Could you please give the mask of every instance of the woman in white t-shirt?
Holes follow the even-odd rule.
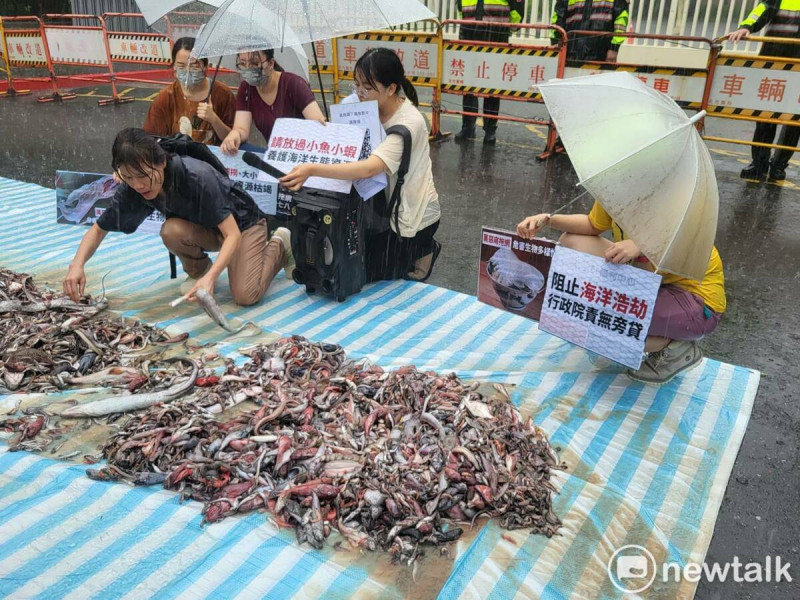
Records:
[[[402,63],[394,51],[385,48],[374,48],[364,54],[355,65],[354,74],[356,92],[362,101],[377,100],[380,119],[385,129],[398,125],[405,126],[411,134],[411,147],[409,168],[401,188],[398,220],[392,217],[389,230],[368,240],[366,261],[369,280],[404,278],[423,281],[429,277],[442,246],[433,237],[439,225],[441,213],[438,197],[433,180],[426,121],[417,108],[418,102],[416,91],[405,75]],[[397,135],[388,135],[366,160],[343,164],[303,164],[297,166],[280,181],[291,190],[298,190],[310,176],[315,176],[346,180],[365,179],[385,171],[390,179],[387,197],[391,197],[403,153],[403,138]]]

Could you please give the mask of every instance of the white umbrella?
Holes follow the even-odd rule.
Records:
[[[628,72],[615,72],[605,74],[551,81],[538,86],[583,187],[595,198],[658,269],[700,281],[705,274],[716,234],[719,199],[713,163],[707,148],[693,124],[706,113],[700,113],[689,119],[681,108],[669,97],[649,87]]]

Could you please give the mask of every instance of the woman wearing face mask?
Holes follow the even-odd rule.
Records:
[[[143,128],[146,132],[156,135],[166,136],[182,133],[189,135],[196,141],[208,144],[218,145],[229,133],[234,120],[236,101],[231,91],[225,86],[217,82],[211,88],[211,82],[207,76],[208,60],[191,58],[191,51],[194,46],[195,38],[186,37],[176,40],[172,50],[172,61],[175,77],[174,83],[161,91],[150,106]]]
[[[112,169],[121,182],[110,205],[84,235],[63,283],[64,290],[75,302],[83,295],[86,281],[84,266],[110,231],[133,233],[155,209],[167,218],[161,228],[161,236],[165,246],[179,258],[188,277],[186,295],[190,301],[201,287],[212,295],[218,278],[227,267],[233,301],[246,307],[260,301],[276,274],[285,267],[289,276],[293,267],[289,230],[279,227],[270,240],[265,219],[253,200],[208,163],[190,157],[166,153],[154,138],[140,129],[128,128],[119,132],[112,147]],[[213,263],[207,252],[219,252]]]
[[[274,59],[274,51],[270,49],[253,52],[240,53],[237,57],[237,68],[243,80],[238,89],[235,118],[233,128],[221,144],[222,151],[228,154],[235,154],[248,139],[253,123],[267,141],[277,118],[303,118],[325,122],[324,116],[307,82],[300,76],[284,71]]]
[[[410,131],[412,140],[409,168],[400,194],[399,217],[397,227],[393,217],[390,222],[390,230],[369,240],[365,258],[369,280],[403,278],[425,281],[430,275],[442,246],[433,237],[440,223],[441,209],[433,180],[426,121],[417,108],[418,101],[415,89],[405,76],[403,66],[396,53],[384,47],[367,51],[356,63],[354,71],[355,89],[361,101],[376,100],[379,108],[379,117],[385,129],[401,124]],[[388,193],[390,197],[396,183],[398,170],[403,152],[403,139],[397,135],[388,135],[367,159],[358,162],[338,164],[303,164],[297,166],[280,181],[287,187],[297,191],[310,176],[349,180],[365,179],[384,171],[390,178]]]

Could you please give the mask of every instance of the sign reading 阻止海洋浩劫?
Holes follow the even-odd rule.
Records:
[[[646,270],[626,265],[613,264],[600,257],[558,246],[554,254],[547,282],[540,322],[540,329],[634,369],[639,368],[662,276]]]

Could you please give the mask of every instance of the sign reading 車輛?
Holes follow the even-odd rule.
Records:
[[[519,48],[500,46],[484,46],[459,42],[445,42],[443,50],[442,91],[487,93],[524,98],[531,98],[539,93],[531,87],[558,76],[558,51],[529,48]]]
[[[380,47],[388,48],[396,53],[403,64],[406,76],[414,83],[434,83],[438,76],[438,41],[435,35],[400,33],[390,33],[376,32],[351,35],[336,39],[337,49],[337,62],[339,69],[339,76],[343,78],[352,78],[354,67],[359,58],[370,49]]]
[[[730,58],[723,55],[718,59],[709,98],[708,114],[727,114],[795,121],[800,120],[800,64],[771,60]]]
[[[6,31],[5,36],[7,44],[9,56],[9,62],[14,66],[46,65],[47,64],[42,37],[39,32],[33,32],[27,33]],[[0,44],[0,53],[2,53],[2,44]]]
[[[138,35],[131,33],[122,33],[108,32],[107,37],[109,45],[110,54],[113,60],[122,62],[171,63],[171,48],[169,40],[166,36],[146,35]]]
[[[552,260],[540,320],[540,329],[634,369],[639,368],[662,276],[643,269],[610,263],[603,258],[558,246]]]

